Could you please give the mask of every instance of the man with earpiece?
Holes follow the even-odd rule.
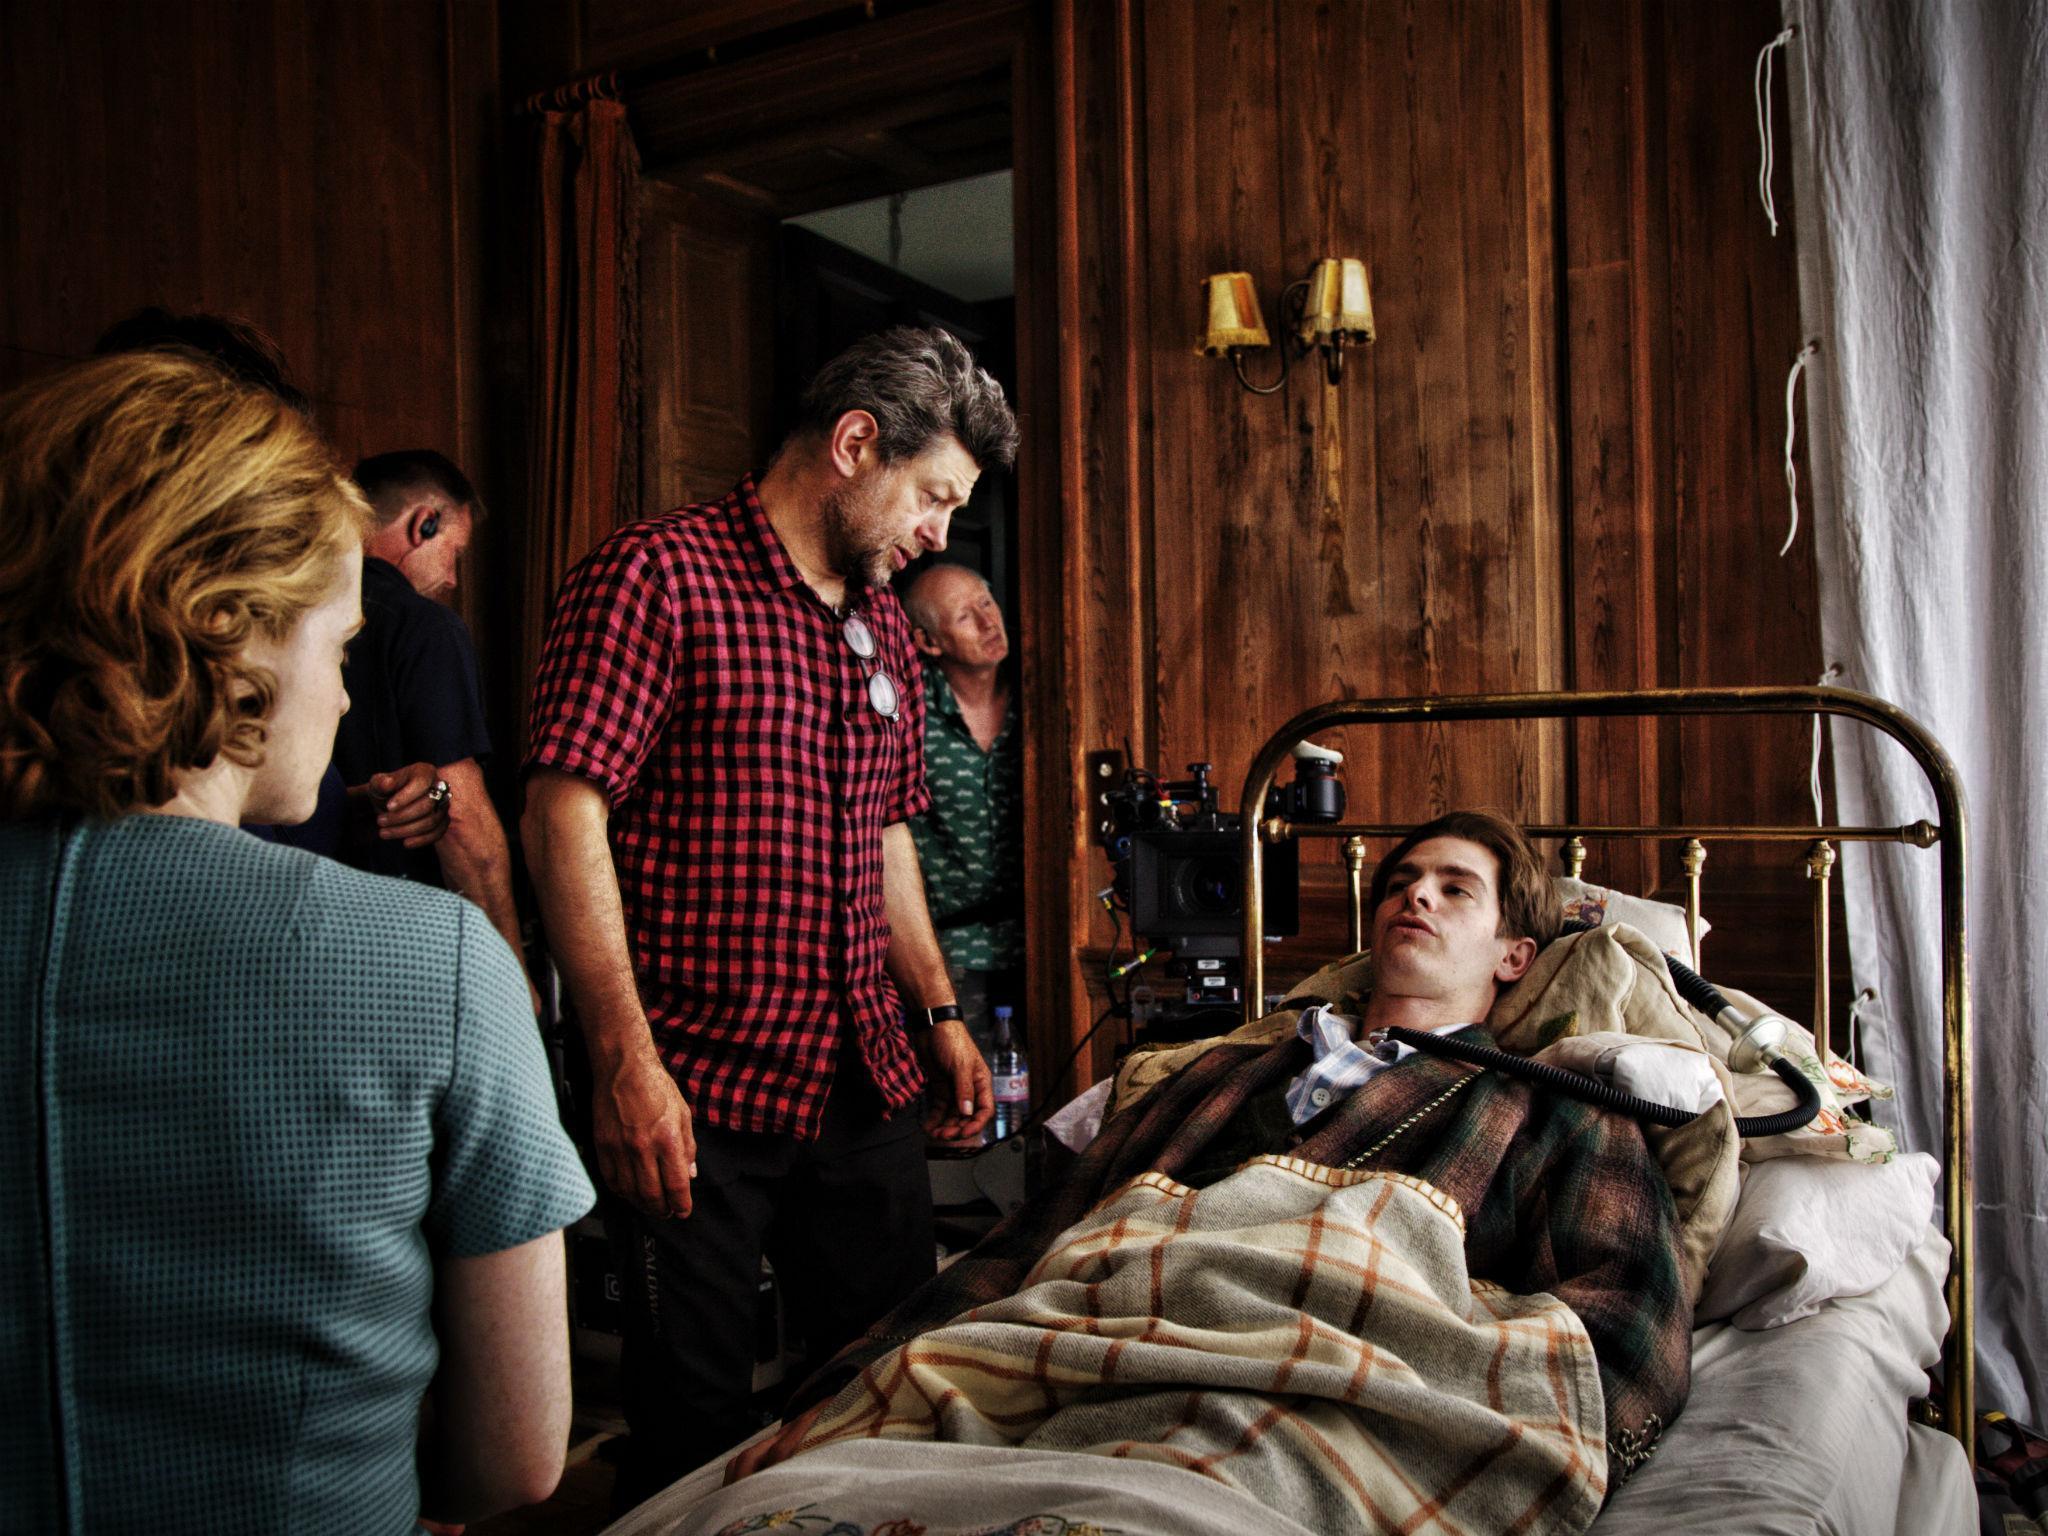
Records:
[[[449,830],[430,853],[365,836],[351,839],[346,858],[364,869],[443,885],[475,901],[517,954],[522,954],[506,834],[486,790],[481,763],[490,753],[472,637],[458,615],[438,599],[456,589],[458,565],[484,509],[466,475],[437,451],[418,449],[381,454],[358,462],[353,477],[376,513],[377,527],[364,543],[363,631],[351,642],[342,677],[352,703],[336,736],[335,762],[351,785],[410,762],[432,762],[440,779],[433,792],[449,809]]]

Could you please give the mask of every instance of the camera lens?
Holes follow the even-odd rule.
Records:
[[[1203,856],[1188,859],[1180,866],[1175,883],[1179,910],[1190,916],[1225,917],[1235,915],[1240,910],[1241,870],[1237,859],[1221,856]]]

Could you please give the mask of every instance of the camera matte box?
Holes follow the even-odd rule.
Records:
[[[1130,879],[1131,923],[1134,932],[1163,943],[1182,937],[1238,938],[1242,920],[1242,865],[1239,831],[1145,830],[1133,834]],[[1287,937],[1299,933],[1299,847],[1291,841],[1267,846],[1262,860],[1265,936]]]

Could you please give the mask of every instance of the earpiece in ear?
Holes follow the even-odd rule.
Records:
[[[440,525],[440,513],[436,510],[429,513],[421,522],[418,529],[419,536],[423,541],[434,538],[438,533]]]

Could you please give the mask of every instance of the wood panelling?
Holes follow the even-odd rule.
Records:
[[[1072,298],[1061,295],[1081,355],[1064,359],[1084,441],[1068,450],[1068,774],[1087,750],[1128,745],[1140,761],[1176,771],[1192,759],[1212,761],[1229,805],[1263,736],[1296,710],[1332,696],[1559,688],[1564,678],[1556,479],[1547,6],[1512,3],[1467,8],[1448,26],[1412,8],[1264,4],[1143,7],[1074,7],[1076,187]],[[1284,287],[1325,254],[1364,257],[1379,295],[1380,343],[1351,357],[1340,388],[1306,361],[1268,398],[1242,391],[1228,366],[1193,353],[1201,277],[1225,269],[1252,271],[1276,335]],[[1442,803],[1490,803],[1534,815],[1562,810],[1566,760],[1556,726],[1393,730],[1343,741],[1353,802],[1388,816],[1420,816]],[[1333,916],[1342,878],[1333,847],[1313,845],[1303,865],[1311,923]],[[1080,993],[1111,930],[1094,902],[1075,901]],[[1330,950],[1334,924],[1290,952],[1298,970]],[[1101,884],[1100,855],[1084,848],[1077,888]],[[1278,358],[1252,358],[1254,376],[1272,377]],[[1129,313],[1143,305],[1143,332],[1126,340]],[[1451,100],[1486,103],[1486,110],[1443,111]]]
[[[1662,178],[1662,106],[1641,7],[1566,5],[1559,29],[1560,321],[1566,395],[1563,440],[1567,569],[1572,620],[1565,635],[1572,687],[1591,690],[1651,687],[1669,679],[1672,647],[1661,646],[1660,595],[1669,591],[1672,476],[1669,472],[1668,248],[1664,200],[1648,193]],[[1583,721],[1574,729],[1578,814],[1595,822],[1622,824],[1657,819],[1663,800],[1660,766],[1666,730],[1651,721]],[[1659,851],[1648,845],[1593,848],[1597,878],[1638,893],[1660,880]]]
[[[1810,537],[1777,557],[1790,509],[1781,468],[1783,378],[1800,341],[1790,228],[1771,239],[1754,186],[1758,145],[1747,83],[1757,48],[1778,26],[1770,7],[1751,4],[1707,15],[1691,7],[1566,4],[1560,46],[1564,269],[1573,679],[1580,688],[1814,682],[1822,668]],[[1795,820],[1812,813],[1804,776],[1811,735],[1801,721],[1589,724],[1578,731],[1578,807],[1588,819],[1623,822],[1653,811],[1702,821]],[[1804,1016],[1810,972],[1807,878],[1798,847],[1716,846],[1706,865],[1707,910],[1756,915],[1722,927],[1714,942],[1717,970]],[[1632,890],[1679,891],[1675,849],[1595,849],[1600,876]]]
[[[341,454],[420,444],[462,453],[463,309],[458,273],[457,144],[472,129],[451,98],[452,9],[408,3],[95,3],[9,5],[5,73],[5,276],[0,282],[0,348],[47,359],[82,356],[105,323],[146,302],[243,314],[276,336]]]
[[[496,13],[491,7],[392,0],[87,0],[65,5],[9,0],[0,16],[0,208],[0,384],[85,354],[107,323],[147,303],[244,315],[276,338],[342,460],[399,447],[434,447],[467,464],[488,504],[494,502],[481,333],[489,289],[484,222],[497,215]]]
[[[1121,745],[1161,769],[1212,760],[1228,805],[1262,737],[1299,708],[1335,696],[1797,681],[1818,674],[1813,573],[1804,546],[1776,561],[1785,501],[1775,453],[1784,369],[1799,341],[1789,232],[1772,243],[1754,206],[1749,61],[1780,23],[1765,0],[1712,9],[1588,0],[1342,5],[1266,0],[1186,6],[1055,6],[1070,182],[1060,190],[1062,383],[1063,477],[1065,687],[1041,794],[1072,804],[1084,752]],[[1351,804],[1371,819],[1419,817],[1452,804],[1486,804],[1523,817],[1748,819],[1799,813],[1804,775],[1802,729],[1618,723],[1407,728],[1346,740]],[[1334,389],[1306,364],[1270,399],[1241,391],[1227,365],[1192,355],[1202,275],[1250,270],[1278,335],[1282,288],[1322,255],[1362,256],[1371,270],[1379,335]],[[1324,929],[1273,958],[1281,981],[1342,944],[1336,850],[1315,844],[1304,859],[1305,917]],[[1076,1029],[1110,928],[1085,892],[1101,881],[1100,857],[1085,849],[1069,891]],[[1717,948],[1738,981],[1803,970],[1808,939],[1796,924]],[[1715,850],[1709,892],[1797,897],[1759,857]],[[1594,875],[1640,891],[1668,880],[1671,858],[1634,846],[1602,850]],[[1274,373],[1272,353],[1249,359],[1255,377]]]
[[[1756,188],[1758,146],[1749,87],[1759,36],[1769,37],[1762,14],[1746,29],[1677,4],[1663,13],[1663,72],[1667,85],[1671,153],[1666,172],[1672,246],[1684,255],[1672,264],[1669,282],[1672,386],[1683,407],[1673,415],[1672,451],[1675,473],[1676,584],[1668,613],[1677,635],[1676,682],[1705,685],[1755,681],[1813,683],[1821,670],[1811,523],[1783,559],[1777,555],[1790,517],[1782,468],[1784,380],[1801,342],[1790,226],[1770,239]],[[1809,732],[1803,722],[1782,720],[1775,729],[1706,747],[1701,731],[1687,728],[1686,758],[1700,757],[1683,790],[1689,815],[1708,814],[1761,797],[1772,813],[1793,814],[1810,807],[1802,774],[1787,780],[1783,765],[1806,762]],[[1728,101],[1731,80],[1742,83],[1740,112]],[[1789,220],[1789,186],[1780,180],[1780,213]]]

